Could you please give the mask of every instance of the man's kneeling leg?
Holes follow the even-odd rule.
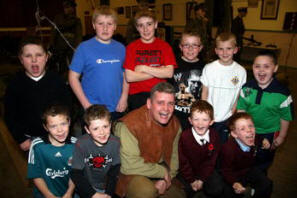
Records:
[[[158,196],[158,192],[156,188],[155,187],[154,182],[152,181],[148,178],[144,176],[134,176],[132,180],[129,183],[127,189],[127,198],[155,198]]]

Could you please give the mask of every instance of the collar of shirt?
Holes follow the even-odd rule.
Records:
[[[251,148],[250,147],[243,144],[240,140],[236,138],[237,139],[235,139],[238,144],[243,152],[249,152]]]
[[[205,144],[207,143],[210,142],[209,133],[209,129],[207,130],[205,134],[201,136],[197,134],[194,128],[192,126],[192,133],[197,143],[202,146],[203,144],[201,141],[201,139],[204,139],[205,141],[204,145]]]
[[[42,78],[43,78],[44,74],[45,76],[45,71],[43,74],[38,77],[36,77],[28,76],[28,77],[37,82],[38,81]]]

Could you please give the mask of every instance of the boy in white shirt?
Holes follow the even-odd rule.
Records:
[[[233,60],[233,55],[237,53],[238,49],[236,45],[236,37],[231,33],[221,33],[216,39],[216,46],[215,51],[219,58],[219,59],[208,64],[207,64],[203,70],[202,77],[201,81],[203,85],[202,92],[202,99],[208,101],[214,108],[214,117],[215,123],[212,125],[219,134],[221,142],[222,143],[226,142],[228,138],[228,128],[226,124],[229,117],[234,113],[236,109],[236,105],[238,98],[239,92],[242,86],[246,81],[246,71],[243,67]]]

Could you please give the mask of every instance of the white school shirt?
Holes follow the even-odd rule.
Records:
[[[238,97],[241,88],[246,81],[246,70],[240,65],[234,61],[231,65],[225,66],[221,64],[217,60],[206,65],[203,70],[201,81],[204,86],[208,87],[208,96],[207,101],[213,106],[214,110],[214,118],[215,122],[221,122],[227,120],[232,114],[232,108]]]

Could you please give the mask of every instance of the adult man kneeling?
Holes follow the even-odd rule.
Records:
[[[121,119],[122,122],[118,123],[116,127],[115,134],[120,137],[121,143],[120,153],[121,161],[121,174],[117,185],[116,194],[122,197],[133,198],[155,198],[159,196],[171,198],[176,198],[185,197],[184,192],[176,186],[172,184],[172,179],[176,176],[178,168],[178,141],[180,136],[181,130],[179,122],[173,114],[175,103],[175,91],[171,84],[162,82],[154,86],[151,90],[150,97],[145,105],[131,112]]]

